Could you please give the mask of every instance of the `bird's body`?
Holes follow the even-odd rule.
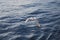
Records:
[[[27,18],[25,22],[26,23],[30,21],[35,21],[36,25],[36,26],[40,27],[40,25],[38,19],[35,17],[29,17],[31,18]]]

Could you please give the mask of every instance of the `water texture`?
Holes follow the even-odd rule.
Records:
[[[60,40],[60,0],[0,0],[0,40]],[[38,20],[41,26],[39,29],[35,24],[30,23],[32,24],[28,23],[25,23],[25,20],[30,17],[35,17],[40,19]]]

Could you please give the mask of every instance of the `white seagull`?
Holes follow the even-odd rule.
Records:
[[[39,18],[33,17],[29,17],[31,18],[27,18],[25,22],[26,23],[30,21],[36,21],[36,26],[39,27],[40,27],[40,25],[38,19]]]

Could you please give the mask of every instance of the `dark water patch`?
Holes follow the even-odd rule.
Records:
[[[3,40],[4,37],[0,37],[0,40]]]
[[[1,5],[3,2],[0,2]]]
[[[30,4],[24,5],[19,5],[25,8],[33,7],[40,6],[42,4],[40,3],[34,3]]]
[[[49,2],[52,4],[57,3],[55,1],[53,2]]]
[[[28,18],[33,17],[37,17],[33,15],[29,15],[29,16],[26,17]]]
[[[40,18],[40,23],[45,23],[56,22],[56,20],[59,20],[59,17],[55,18],[57,17],[54,18],[53,16],[52,18],[50,17],[46,18],[45,16],[44,18]]]
[[[32,30],[25,28],[21,28],[17,30],[16,31],[17,34],[26,35],[32,32],[30,31]]]
[[[34,15],[38,15],[44,13],[49,13],[49,11],[42,11],[39,10],[35,11],[29,14]]]
[[[55,9],[60,8],[60,4],[59,6],[60,2],[53,1],[55,2],[50,2],[46,5],[48,9],[49,8],[52,9],[50,8]]]
[[[10,10],[1,10],[2,14],[4,12],[10,12]]]
[[[36,35],[32,37],[28,40],[36,40],[38,36]]]
[[[52,29],[50,26],[50,28],[48,27],[44,28],[42,28],[41,31],[50,33]],[[54,30],[55,29],[53,29],[53,30]]]
[[[0,24],[0,28],[5,28],[9,26],[13,26],[12,25],[4,24]]]
[[[17,18],[13,18],[11,19],[6,19],[9,20],[4,22],[9,23],[16,23],[27,20],[25,19],[21,19]]]
[[[60,36],[59,31],[56,30],[50,37],[49,40],[60,40]]]
[[[20,20],[18,19],[12,19],[7,22],[8,23],[13,23],[20,22]]]
[[[15,40],[28,40],[28,38],[22,37],[18,37],[18,38],[13,39]]]
[[[10,16],[2,16],[4,17],[0,17],[0,21],[1,20],[9,18],[13,18]]]
[[[38,40],[46,40],[47,36],[48,38],[49,33],[44,33],[44,36]]]
[[[27,29],[34,30],[40,30],[36,27],[38,26],[33,26],[35,27],[27,27]]]
[[[9,30],[0,30],[0,34],[4,33],[9,32]]]
[[[1,38],[1,40],[9,40],[10,39],[12,35],[11,36],[10,34],[6,36]]]
[[[60,16],[59,17],[60,13],[58,16],[58,14],[54,14],[53,16],[52,14],[52,17],[56,17],[59,18]]]
[[[60,4],[59,2],[50,2],[50,4],[54,4],[58,6],[59,8]]]

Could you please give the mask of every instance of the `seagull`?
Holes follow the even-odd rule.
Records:
[[[29,17],[31,18],[27,18],[25,21],[25,23],[29,22],[30,21],[35,21],[36,22],[36,26],[39,27],[40,27],[40,22],[39,24],[38,18],[34,17]]]

